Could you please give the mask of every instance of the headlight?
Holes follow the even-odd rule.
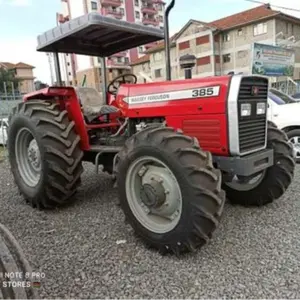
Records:
[[[242,117],[246,116],[250,116],[251,114],[251,104],[245,103],[247,104],[241,104],[241,115]]]
[[[257,115],[265,114],[266,110],[266,104],[264,103],[257,103],[256,112]]]

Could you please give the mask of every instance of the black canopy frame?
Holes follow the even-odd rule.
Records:
[[[60,69],[59,57],[58,53],[72,53],[81,55],[96,56],[101,58],[102,77],[104,92],[106,91],[106,74],[105,57],[146,44],[164,39],[165,41],[166,67],[167,80],[171,80],[170,63],[169,25],[168,18],[171,10],[175,4],[175,0],[172,0],[165,11],[164,26],[164,30],[152,27],[103,16],[98,13],[94,12],[75,18],[52,29],[38,36],[38,42],[37,51],[42,52],[54,52],[56,80],[59,85],[62,85],[62,81]]]

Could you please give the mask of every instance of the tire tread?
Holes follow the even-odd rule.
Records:
[[[9,119],[10,122],[22,115],[31,119],[36,126],[36,129],[40,134],[43,144],[45,159],[48,169],[48,174],[44,174],[46,179],[44,179],[45,185],[41,188],[45,191],[37,197],[30,198],[22,191],[20,190],[27,202],[33,206],[41,209],[46,208],[52,208],[72,202],[74,198],[72,198],[81,182],[80,178],[83,171],[82,162],[83,152],[80,148],[80,137],[76,134],[74,121],[69,121],[68,114],[66,110],[61,111],[59,105],[51,101],[43,100],[31,100],[17,105]]]
[[[149,127],[129,138],[126,142],[124,147],[117,155],[115,173],[117,180],[117,184],[119,191],[120,204],[126,218],[133,228],[136,234],[150,247],[158,249],[160,253],[173,253],[176,255],[186,252],[192,252],[207,243],[220,222],[224,206],[225,198],[225,194],[221,187],[222,180],[220,171],[213,168],[212,158],[211,154],[200,149],[198,141],[194,138],[187,136],[171,127]],[[172,238],[163,241],[159,241],[145,233],[140,227],[141,226],[132,214],[127,203],[124,184],[124,175],[128,158],[138,147],[147,147],[156,149],[172,158],[172,160],[181,163],[181,172],[188,180],[188,187],[191,197],[182,201],[189,201],[191,214],[185,222],[191,224],[191,230],[186,229],[184,233],[182,232],[174,233]],[[176,232],[176,228],[172,230]]]

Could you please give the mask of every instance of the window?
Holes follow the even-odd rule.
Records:
[[[135,11],[135,16],[138,20],[140,17],[140,13],[137,11]]]
[[[143,47],[141,47],[143,46],[139,47],[139,52],[142,53],[143,51]]]
[[[254,36],[265,34],[267,33],[267,23],[261,23],[254,26]]]
[[[228,34],[224,34],[223,37],[223,42],[227,42],[230,41],[230,35]]]
[[[242,36],[243,34],[243,29],[238,29],[237,34],[238,36]]]
[[[223,56],[223,62],[225,63],[229,63],[231,60],[231,54],[226,54],[224,55]]]
[[[155,52],[153,56],[154,60],[154,61],[158,61],[162,60],[162,53],[160,52],[156,52],[156,54]]]
[[[135,6],[139,6],[139,0],[135,0]]]
[[[178,44],[179,48],[179,50],[182,50],[190,48],[190,44],[189,41],[185,41],[187,42],[182,42]]]
[[[159,15],[159,22],[163,22],[163,16],[161,15]]]
[[[119,12],[123,15],[126,14],[124,12],[124,8],[119,8]]]
[[[93,10],[97,10],[98,9],[97,4],[97,2],[93,1],[91,1],[91,9]]]
[[[72,75],[71,72],[68,72],[68,75],[71,76]]]
[[[159,78],[162,77],[161,70],[162,69],[156,69],[155,72],[155,78]]]
[[[296,103],[297,101],[288,95],[278,90],[271,88],[269,91],[269,98],[275,102],[280,105],[283,104],[285,104]]]
[[[70,66],[70,63],[68,61],[67,65]]]
[[[210,56],[204,56],[206,57],[201,57],[197,59],[197,66],[201,66],[210,64],[211,63]]]
[[[248,54],[248,51],[246,50],[240,50],[242,51],[238,51],[237,56],[239,59],[245,58]]]

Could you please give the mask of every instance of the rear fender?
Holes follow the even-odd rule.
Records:
[[[81,139],[81,149],[85,151],[90,149],[89,140],[86,128],[86,126],[78,99],[75,91],[73,87],[49,87],[44,89],[36,91],[32,93],[25,95],[23,99],[24,102],[31,100],[53,100],[57,101],[60,105],[62,110],[66,109],[68,113],[68,116],[70,120],[74,121],[75,125],[75,129],[77,133]]]

